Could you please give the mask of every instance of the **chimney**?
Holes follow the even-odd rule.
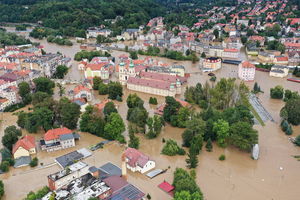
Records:
[[[122,157],[122,179],[123,177],[126,181],[127,179],[127,174],[126,159],[125,152],[123,152]]]

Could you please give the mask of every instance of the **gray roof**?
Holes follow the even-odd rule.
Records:
[[[84,155],[78,152],[78,151],[75,151],[71,152],[65,155],[59,157],[54,160],[63,168],[67,168],[66,167],[71,165],[75,163],[73,162],[80,160],[84,158]]]
[[[99,169],[102,173],[103,172],[109,176],[111,176],[116,175],[121,176],[122,173],[120,168],[117,166],[109,162],[99,167]]]
[[[29,156],[22,156],[22,157],[15,159],[15,162],[14,167],[16,168],[29,165],[29,164],[31,161],[31,157]]]
[[[73,133],[68,134],[60,135],[60,140],[63,140],[61,141],[65,140],[69,140],[74,139],[74,137]]]
[[[94,166],[93,166],[89,168],[89,170],[92,174],[93,173],[99,170],[99,169]]]

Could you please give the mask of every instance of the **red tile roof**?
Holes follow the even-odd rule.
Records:
[[[238,49],[224,49],[225,52],[238,52]]]
[[[106,62],[102,62],[104,63],[94,64],[88,64],[87,63],[86,68],[89,68],[93,71],[97,71],[101,70],[101,68],[105,65],[110,63]]]
[[[35,148],[35,139],[34,137],[29,135],[25,135],[24,137],[17,141],[17,143],[13,146],[13,150],[12,152],[13,154],[17,151],[19,147],[21,147],[29,151],[30,149]]]
[[[174,190],[176,188],[167,182],[165,181],[158,185],[159,188],[168,193]]]
[[[177,79],[177,77],[172,75],[163,74],[151,72],[146,72],[142,71],[140,74],[140,76],[146,79],[150,79],[159,80],[171,82],[175,83]]]
[[[64,128],[60,128],[52,129],[47,131],[44,136],[44,140],[49,141],[47,140],[51,140],[58,139],[60,135],[63,135],[73,133],[73,131],[67,128],[63,127]]]
[[[94,105],[101,111],[102,111],[107,103],[112,101],[108,99],[109,100],[105,100],[100,103]]]
[[[143,86],[147,86],[149,87],[161,89],[168,90],[170,89],[171,84],[170,82],[150,79],[144,79],[133,77],[129,77],[128,81],[126,82],[129,84],[139,85]]]
[[[79,85],[74,88],[74,93],[75,95],[79,93],[81,91],[85,91],[90,92],[90,89],[82,85]]]
[[[263,41],[264,39],[264,37],[260,36],[253,35],[255,36],[250,36],[249,40],[256,41]]]
[[[245,68],[255,68],[255,65],[251,64],[249,61],[245,61],[242,63],[242,67]]]
[[[288,57],[282,56],[278,56],[280,57],[276,57],[274,58],[278,61],[288,61]]]
[[[128,165],[131,165],[129,166],[134,167],[139,166],[143,168],[150,159],[150,158],[139,151],[133,148],[127,148],[125,151],[125,155],[128,160]]]

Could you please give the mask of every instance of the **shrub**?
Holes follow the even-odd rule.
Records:
[[[298,135],[295,140],[294,144],[298,146],[300,146],[300,135]]]
[[[158,104],[157,99],[154,97],[150,97],[149,102],[149,104],[156,105]]]
[[[7,161],[3,161],[0,165],[0,170],[4,172],[8,172],[9,170],[10,163]]]
[[[29,165],[31,166],[29,167],[34,167],[38,165],[38,158],[36,157],[32,159]]]
[[[165,145],[164,146],[161,153],[165,155],[172,156],[174,156],[178,154],[179,155],[184,155],[185,153],[184,149],[180,148],[177,143],[177,142],[171,139],[170,139],[168,140],[167,140]]]
[[[221,155],[220,155],[219,159],[220,161],[224,161],[226,158],[227,157],[223,154]]]

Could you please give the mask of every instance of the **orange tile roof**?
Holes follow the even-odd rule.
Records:
[[[63,135],[73,133],[73,131],[65,127],[61,128],[52,129],[47,131],[44,136],[44,140],[49,141],[47,140],[51,140],[58,139],[60,135]]]
[[[79,85],[75,87],[74,90],[74,94],[77,94],[81,91],[85,91],[90,92],[90,89],[82,85]]]
[[[101,68],[105,65],[110,63],[106,62],[102,62],[104,63],[94,64],[88,64],[87,63],[86,68],[90,68],[92,71],[96,71],[101,70]]]
[[[105,105],[109,102],[110,102],[112,101],[108,99],[103,101],[100,103],[94,105],[101,111],[104,109]]]
[[[278,61],[288,61],[288,57],[282,56],[278,56],[280,57],[276,57],[274,58]]]
[[[225,52],[238,52],[238,49],[224,49]]]
[[[251,64],[249,61],[245,61],[242,63],[242,67],[245,68],[255,68],[255,65]]]
[[[33,148],[35,148],[35,139],[34,137],[29,135],[25,135],[24,137],[17,141],[17,143],[13,146],[13,150],[12,152],[13,154],[17,151],[19,147],[21,147],[27,150],[28,151]]]

